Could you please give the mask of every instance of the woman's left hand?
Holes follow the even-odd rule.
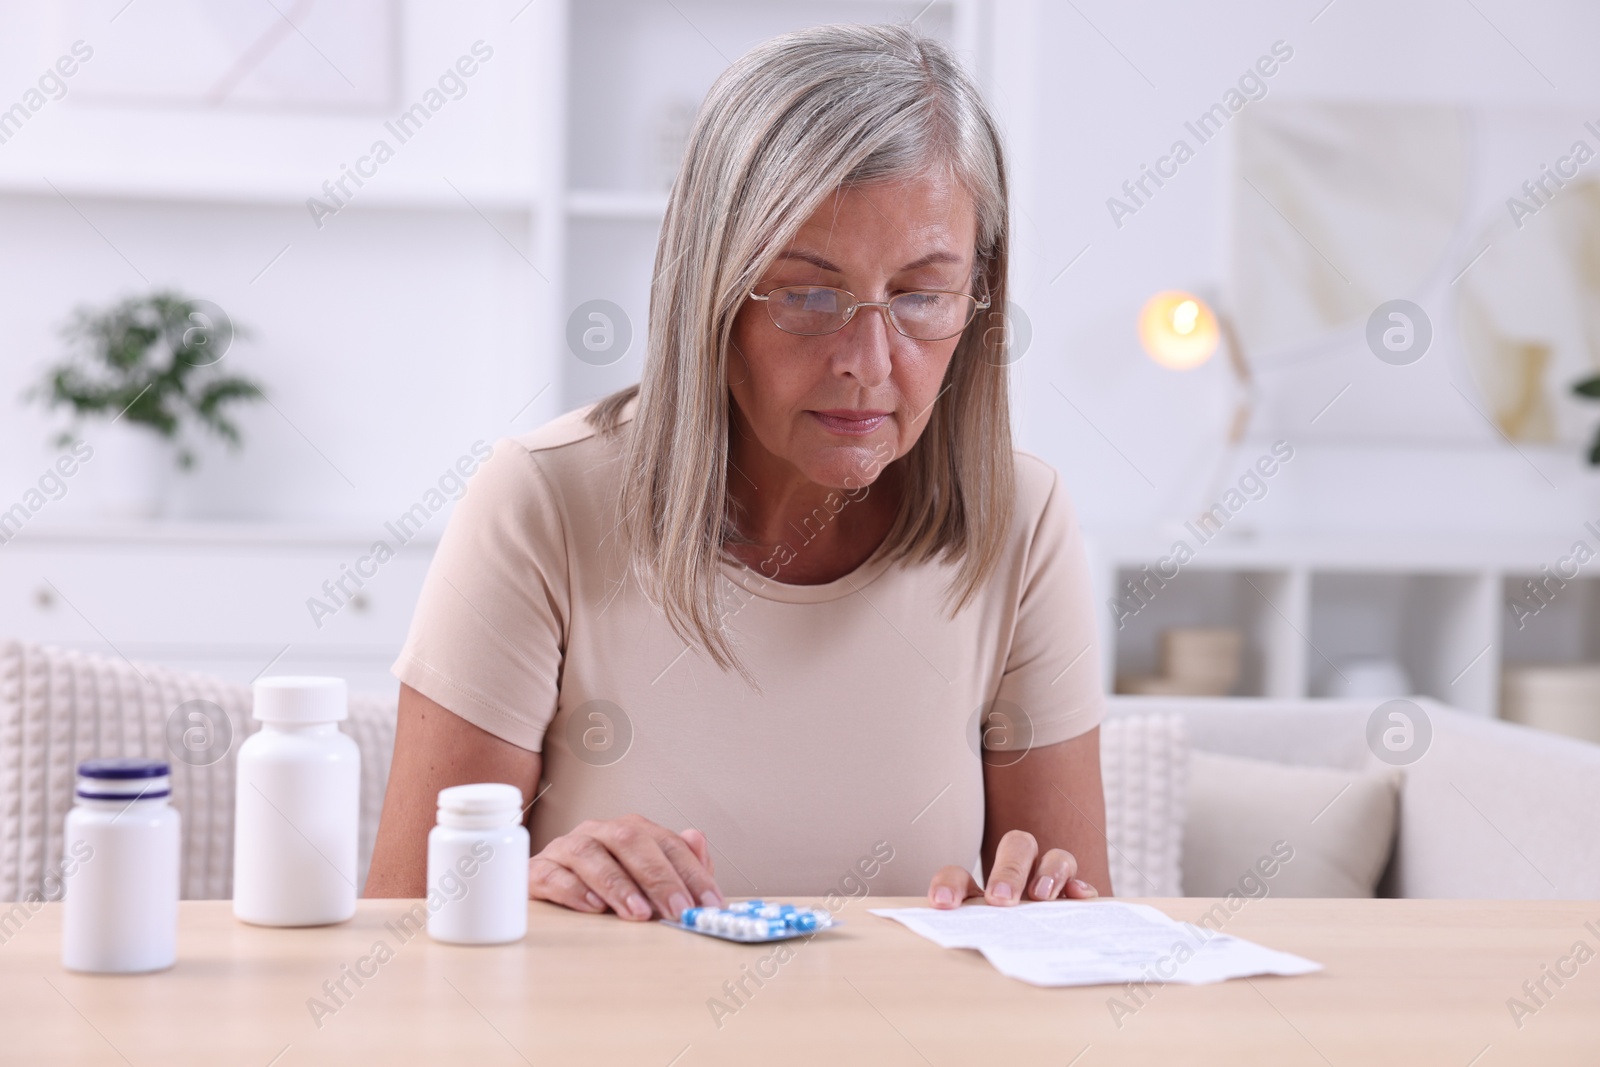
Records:
[[[1008,906],[1025,900],[1080,899],[1095,899],[1099,894],[1092,885],[1076,877],[1078,864],[1072,853],[1056,847],[1041,853],[1033,834],[1020,830],[1011,830],[1000,839],[985,890],[980,888],[969,870],[953,865],[944,867],[935,874],[929,887],[929,901],[936,908],[955,908],[968,899],[981,896],[989,905]]]

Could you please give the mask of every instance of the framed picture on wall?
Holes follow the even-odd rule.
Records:
[[[1367,404],[1366,433],[1445,444],[1478,440],[1571,456],[1593,435],[1594,405],[1573,394],[1573,385],[1600,372],[1600,125],[1571,107],[1501,108],[1465,103],[1354,101],[1262,101],[1240,115],[1232,206],[1232,287],[1241,338],[1264,367],[1337,365],[1339,380],[1365,384],[1342,402],[1340,416],[1352,416]],[[1369,353],[1384,330],[1420,329],[1429,335],[1417,357],[1436,362],[1404,378]],[[1409,302],[1415,319],[1377,321],[1385,307]],[[1341,432],[1337,417],[1306,433]]]

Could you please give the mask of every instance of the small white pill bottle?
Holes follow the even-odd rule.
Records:
[[[346,921],[356,913],[361,754],[355,742],[336,726],[347,717],[347,686],[342,678],[282,676],[257,679],[253,687],[253,716],[263,727],[244,741],[238,755],[232,904],[237,919],[267,926],[314,926]]]
[[[438,795],[437,825],[429,833],[427,883],[428,934],[436,940],[462,944],[498,944],[522,940],[527,930],[530,836],[522,820],[522,791],[514,785],[497,783],[479,783],[444,788]]]
[[[90,760],[79,763],[74,806],[65,819],[62,876],[65,887],[62,922],[62,961],[68,970],[103,973],[140,973],[165,969],[175,964],[180,876],[180,813],[169,805],[169,763],[160,760],[123,758]]]

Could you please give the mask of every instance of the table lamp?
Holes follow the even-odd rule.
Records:
[[[1223,453],[1203,500],[1206,506],[1215,498],[1224,462],[1231,450],[1243,437],[1252,413],[1254,384],[1250,369],[1231,323],[1197,295],[1179,290],[1166,290],[1154,294],[1144,304],[1138,318],[1138,333],[1142,347],[1157,364],[1172,370],[1185,371],[1204,365],[1220,347],[1225,347],[1238,390],[1234,413],[1227,434]]]
[[[1230,445],[1241,440],[1251,413],[1253,378],[1231,324],[1198,296],[1177,289],[1155,293],[1143,306],[1137,323],[1140,341],[1148,355],[1161,366],[1175,370],[1188,370],[1205,364],[1219,347],[1225,346],[1240,392],[1227,440]]]

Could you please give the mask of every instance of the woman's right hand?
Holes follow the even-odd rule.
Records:
[[[635,814],[609,820],[588,820],[551,842],[529,860],[529,898],[550,901],[578,911],[597,913],[609,910],[626,919],[647,920],[655,916],[676,920],[685,908],[698,905],[720,907],[725,901],[715,881],[708,842],[701,832],[689,828],[679,834]]]

